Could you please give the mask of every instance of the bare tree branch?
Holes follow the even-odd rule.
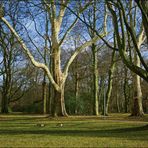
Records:
[[[4,22],[14,35],[18,41],[25,52],[27,56],[28,56],[31,61],[33,65],[44,70],[46,73],[49,79],[57,91],[60,91],[60,87],[57,85],[52,76],[47,66],[44,64],[36,61],[32,55],[30,51],[26,46],[22,39],[21,39],[17,33],[9,23],[3,16],[2,18],[0,19]]]

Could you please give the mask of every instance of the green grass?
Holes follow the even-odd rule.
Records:
[[[114,114],[106,118],[100,117],[89,116],[81,117],[76,116],[65,118],[50,118],[43,116],[37,115],[39,116],[29,115],[0,115],[0,147],[148,147],[148,116],[141,118],[128,118],[126,113],[122,115]],[[36,125],[41,123],[45,124],[45,127],[40,127]],[[58,127],[56,123],[63,123],[63,127]]]

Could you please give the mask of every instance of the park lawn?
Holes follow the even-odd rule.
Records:
[[[66,118],[50,118],[45,116],[37,115],[0,115],[0,147],[148,147],[148,116],[141,118],[128,118],[126,114],[122,115],[116,114],[105,118],[102,117],[86,116],[83,117],[73,116]],[[61,122],[64,125],[61,127],[56,125]],[[39,124],[44,124],[44,127],[40,127]]]

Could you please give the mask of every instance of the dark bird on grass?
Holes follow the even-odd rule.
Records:
[[[44,127],[46,125],[42,123],[40,123],[36,125],[39,127]]]
[[[63,124],[61,123],[57,123],[57,125],[55,126],[59,127],[63,127]]]

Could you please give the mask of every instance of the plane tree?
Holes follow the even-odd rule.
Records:
[[[64,7],[70,5],[70,1],[66,0],[67,1],[64,0],[60,1],[60,6],[57,4],[56,6],[56,0],[49,1],[43,0],[40,4],[45,6],[46,10],[45,10],[48,14],[50,25],[51,37],[50,35],[52,52],[51,53],[52,57],[53,69],[53,74],[51,74],[49,67],[45,64],[36,60],[32,54],[30,49],[27,46],[21,37],[13,27],[9,21],[2,15],[0,15],[0,19],[10,30],[20,45],[21,47],[32,63],[35,66],[44,70],[47,76],[54,88],[54,105],[53,109],[54,109],[52,114],[55,116],[67,116],[64,100],[64,90],[65,84],[68,74],[69,68],[73,61],[82,50],[93,43],[97,42],[100,38],[99,36],[95,36],[94,38],[82,44],[81,46],[77,47],[71,56],[67,61],[63,69],[61,66],[61,47],[65,39],[75,25],[78,21],[77,17],[74,18],[72,23],[68,26],[67,26],[66,30],[61,38],[59,36],[62,27],[62,23],[64,20],[64,15],[65,17],[67,11],[67,7]],[[90,2],[86,2],[81,4],[77,11],[79,16],[91,3]],[[100,36],[103,36],[102,33]]]

